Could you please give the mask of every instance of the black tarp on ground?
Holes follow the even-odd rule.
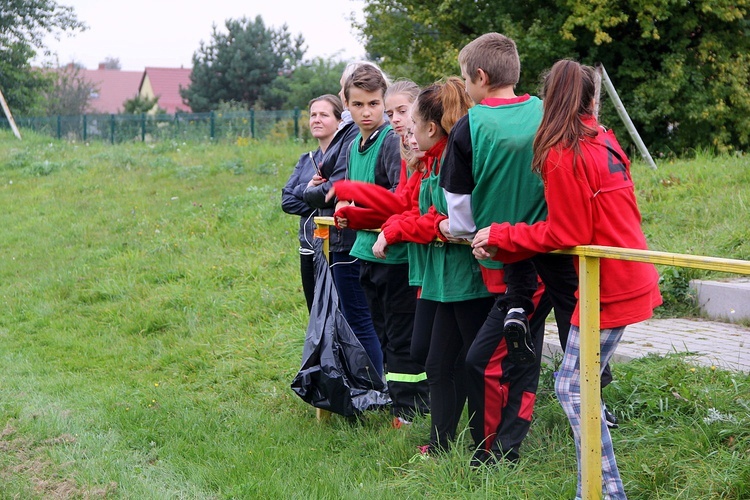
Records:
[[[328,264],[322,250],[322,239],[316,239],[314,244],[316,277],[315,288],[315,297],[306,334],[301,367],[291,385],[293,391],[312,406],[346,416],[356,415],[366,410],[381,407],[390,403],[386,385],[373,366],[366,352],[350,328],[339,308],[339,300]]]

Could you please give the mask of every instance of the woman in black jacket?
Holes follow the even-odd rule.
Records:
[[[327,94],[309,101],[309,125],[312,136],[318,140],[319,147],[315,151],[301,155],[295,168],[286,184],[282,190],[282,209],[287,213],[300,216],[299,239],[300,267],[303,289],[308,309],[310,311],[314,296],[314,280],[313,249],[312,245],[313,235],[313,217],[316,210],[303,199],[304,192],[313,176],[318,173],[318,167],[322,162],[325,154],[329,149],[340,124],[343,108],[340,98],[331,94]]]

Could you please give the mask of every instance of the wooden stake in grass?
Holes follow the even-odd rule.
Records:
[[[21,141],[21,136],[5,99],[1,89],[0,90],[0,105],[2,105],[5,115],[16,137]]]

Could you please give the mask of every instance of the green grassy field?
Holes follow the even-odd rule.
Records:
[[[544,369],[534,422],[519,467],[470,470],[467,433],[446,458],[422,460],[415,447],[426,442],[429,427],[423,418],[406,430],[393,431],[388,414],[373,412],[354,424],[335,416],[324,424],[288,387],[300,364],[307,314],[299,283],[296,235],[298,220],[280,212],[280,190],[299,155],[311,146],[299,143],[74,145],[28,134],[19,142],[9,133],[0,131],[0,295],[0,498],[490,498],[571,499],[575,491],[575,451],[566,419],[553,396],[551,369]],[[746,375],[694,367],[674,355],[666,359],[648,358],[615,367],[616,380],[604,394],[624,422],[613,438],[629,498],[750,498],[750,381]],[[700,156],[695,159],[664,164],[654,173],[641,164],[633,166],[646,230],[653,249],[750,259],[746,204],[750,198],[750,158]],[[668,305],[661,315],[694,314],[686,281],[704,272],[661,268]]]

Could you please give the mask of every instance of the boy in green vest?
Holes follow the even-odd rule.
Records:
[[[377,233],[359,230],[350,254],[360,259],[360,282],[367,298],[374,325],[383,345],[386,379],[392,401],[393,425],[397,428],[410,421],[416,413],[428,413],[429,395],[424,367],[410,358],[410,350],[416,302],[416,290],[409,285],[407,248],[402,244],[390,246],[385,260],[376,258],[371,250],[377,238]],[[398,186],[401,171],[400,138],[385,120],[384,109],[384,96],[387,84],[381,72],[369,65],[363,65],[355,70],[345,83],[344,92],[347,107],[360,132],[354,140],[348,153],[348,179],[373,183],[393,191]],[[345,227],[348,221],[339,214],[334,214],[337,225]],[[347,205],[347,201],[338,201],[337,209]]]
[[[531,170],[534,137],[543,113],[542,100],[527,94],[518,97],[514,90],[520,76],[520,62],[514,40],[497,33],[488,33],[467,44],[459,53],[459,62],[468,94],[476,104],[452,129],[441,174],[441,185],[445,190],[449,219],[440,226],[446,236],[471,239],[478,229],[499,221],[533,223],[545,219],[547,214],[542,181]],[[528,259],[505,267],[495,261],[480,261],[488,291],[501,294],[467,353],[467,387],[471,432],[477,447],[472,462],[473,466],[504,459],[514,461],[518,459],[520,445],[529,429],[538,383],[544,320],[549,311],[549,306],[536,311],[531,333],[527,317],[534,312],[533,297],[538,288],[537,267]],[[571,258],[563,256],[564,279],[557,279],[548,292],[560,321],[570,317],[577,281]],[[544,279],[543,268],[539,266],[539,272]]]

